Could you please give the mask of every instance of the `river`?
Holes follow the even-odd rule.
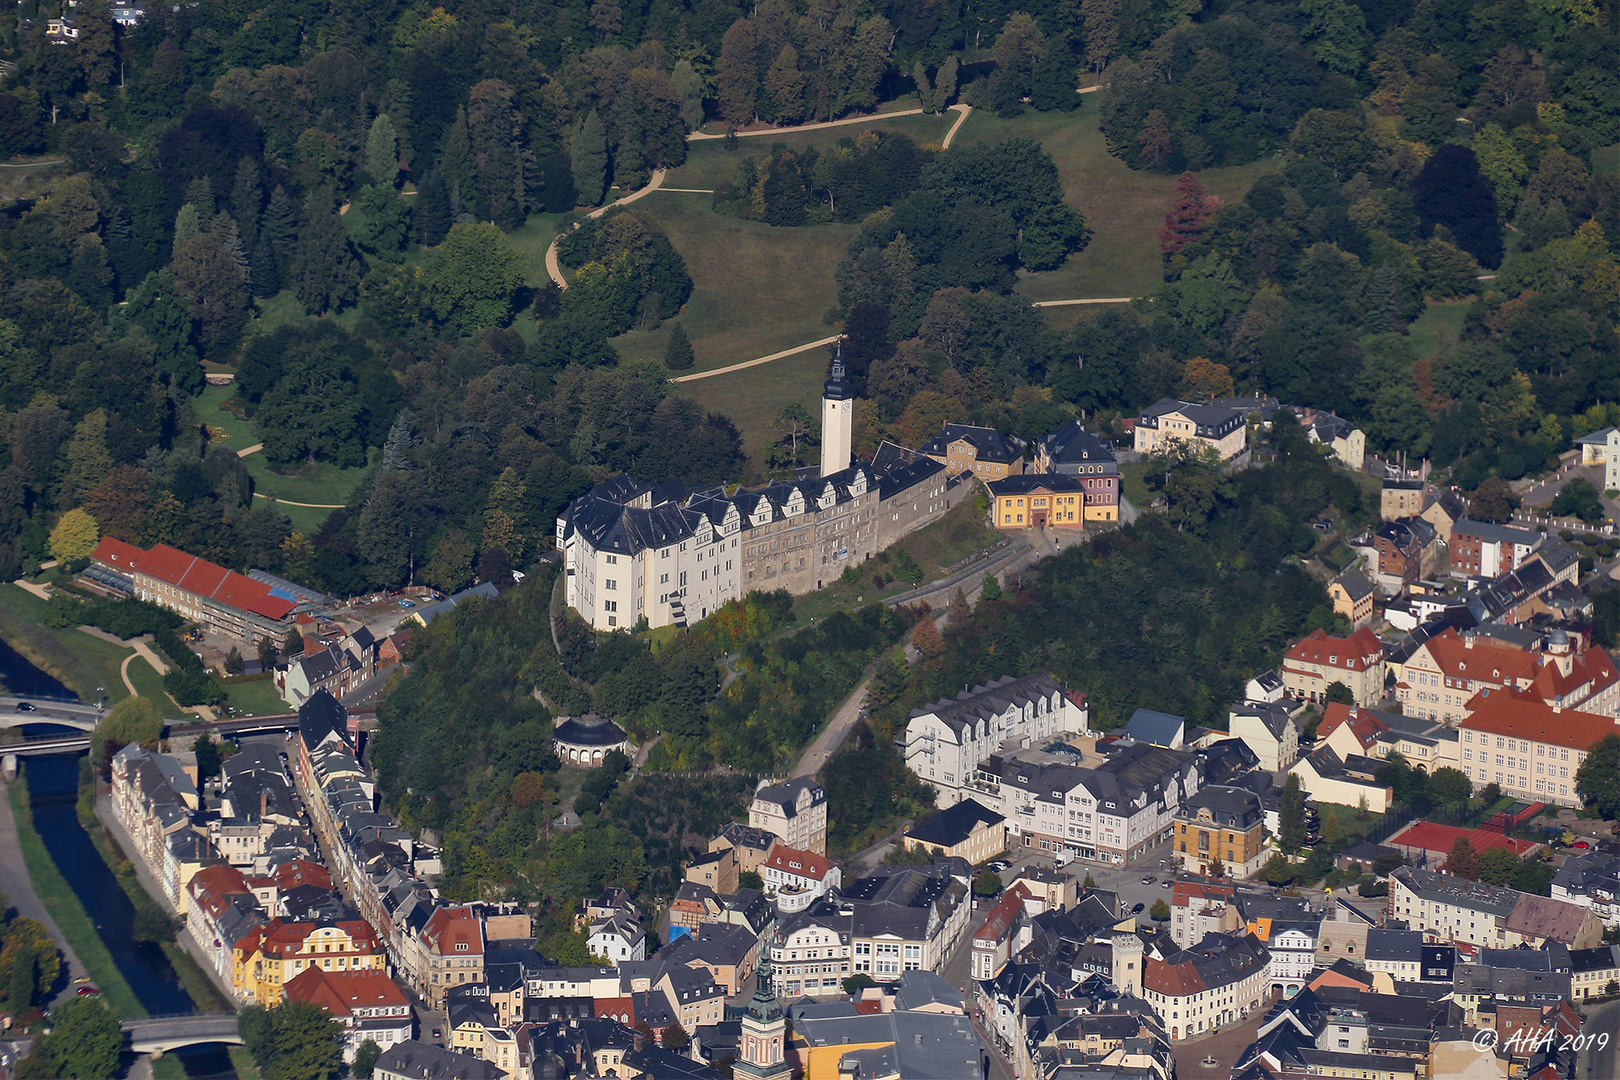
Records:
[[[29,758],[25,765],[34,824],[55,864],[81,901],[118,968],[139,1001],[151,1015],[190,1013],[195,1009],[162,949],[156,944],[134,942],[132,935],[134,907],[77,819],[76,808],[80,756],[76,754]],[[75,700],[76,696],[56,679],[36,668],[0,639],[0,683],[12,694]],[[226,1049],[221,1044],[207,1044],[175,1052],[190,1079],[234,1076]],[[48,723],[24,725],[23,735],[77,734],[76,729]]]

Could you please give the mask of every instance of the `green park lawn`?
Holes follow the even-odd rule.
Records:
[[[786,229],[717,215],[710,208],[707,196],[658,192],[633,205],[654,215],[685,262],[695,287],[680,317],[696,352],[696,371],[732,364],[829,336],[834,331],[822,318],[838,299],[833,273],[857,227],[833,225]],[[612,343],[625,359],[662,358],[668,332],[666,328],[651,332],[631,331]]]
[[[820,348],[731,374],[672,386],[673,392],[694,399],[708,410],[721,412],[731,418],[742,433],[744,452],[748,458],[751,472],[756,476],[763,471],[765,450],[779,437],[775,423],[783,408],[792,403],[802,404],[814,414],[819,411],[819,400],[829,358],[825,349]],[[831,333],[831,329],[823,329],[813,340]]]
[[[1415,354],[1420,358],[1434,357],[1458,341],[1462,325],[1474,302],[1471,298],[1454,301],[1429,301],[1421,315],[1409,326],[1408,333]]]
[[[1016,291],[1032,300],[1146,295],[1160,282],[1162,262],[1158,247],[1158,227],[1174,198],[1176,177],[1131,170],[1107,152],[1094,99],[1089,99],[1073,113],[1028,112],[1009,121],[977,108],[963,124],[953,144],[959,146],[1018,138],[1036,139],[1055,160],[1068,202],[1085,216],[1093,232],[1088,247],[1054,271],[1022,274]],[[1266,159],[1244,166],[1207,170],[1199,174],[1206,191],[1227,201],[1241,199],[1258,176],[1277,167],[1273,161]],[[1072,325],[1078,314],[1062,320]]]
[[[238,682],[226,679],[229,706],[237,712],[257,716],[282,714],[288,712],[290,708],[277,692],[271,679],[259,679],[254,681]]]
[[[292,522],[295,529],[309,535],[318,530],[330,512],[328,505],[342,505],[365,474],[362,468],[343,469],[327,464],[303,467],[292,473],[276,472],[261,452],[249,455],[242,460],[254,481],[256,494],[297,503],[322,504],[316,508],[281,504],[279,508]],[[220,405],[236,394],[233,385],[207,386],[195,403],[198,419],[210,427],[211,438],[237,452],[259,443],[260,439],[251,421],[238,418]]]
[[[845,139],[854,139],[866,130],[907,135],[919,144],[939,144],[957,118],[956,112],[940,116],[916,114],[797,133],[787,132],[739,139],[735,149],[727,149],[724,140],[699,141],[689,144],[687,163],[667,173],[663,187],[712,190],[719,182],[735,180],[739,162],[748,157],[758,160],[780,143],[796,153],[812,146],[821,154]],[[897,104],[915,108],[915,99]],[[650,195],[643,202],[657,197]]]
[[[56,629],[46,626],[43,621],[47,603],[11,583],[0,583],[0,622],[4,627],[4,638],[13,648],[63,683],[86,701],[95,702],[98,687],[105,688],[109,704],[127,696],[118,672],[122,661],[132,651],[71,628]]]

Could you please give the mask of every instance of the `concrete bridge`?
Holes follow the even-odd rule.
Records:
[[[164,1053],[188,1046],[206,1043],[242,1044],[236,1013],[204,1013],[187,1015],[154,1017],[124,1021],[121,1026],[130,1039],[130,1048],[136,1053]]]
[[[93,730],[105,711],[94,706],[76,702],[66,702],[49,699],[8,696],[0,696],[0,729],[39,723],[48,723],[71,727],[87,732]]]

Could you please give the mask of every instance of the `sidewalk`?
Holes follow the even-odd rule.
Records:
[[[110,795],[98,794],[95,803],[97,817],[111,835],[116,845],[135,868],[138,881],[150,896],[171,916],[181,921],[182,927],[177,937],[177,942],[199,966],[228,1002],[235,1003],[237,999],[233,988],[214,967],[212,960],[192,937],[182,918],[169,900],[165,891],[137,853],[138,849],[117,818],[111,805]]]
[[[46,1003],[47,1011],[56,1001],[73,997],[75,981],[89,976],[50,914],[35,893],[26,868],[17,832],[17,826],[9,798],[9,786],[0,782],[0,887],[9,897],[11,905],[19,914],[36,920],[44,925],[60,952],[66,977],[59,979],[59,988],[51,1001]]]

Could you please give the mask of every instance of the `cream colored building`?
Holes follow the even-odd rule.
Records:
[[[827,802],[825,790],[811,778],[798,778],[774,785],[760,784],[749,807],[749,827],[773,833],[788,847],[821,855],[826,854]]]
[[[1376,705],[1384,696],[1385,668],[1385,650],[1383,644],[1369,628],[1361,627],[1346,638],[1332,637],[1320,629],[1315,630],[1291,647],[1285,655],[1280,669],[1288,696],[1312,702],[1323,702],[1328,689],[1335,683],[1343,683],[1351,693],[1356,704],[1365,707]]]
[[[1243,411],[1212,405],[1202,405],[1168,399],[1163,399],[1142,412],[1137,419],[1134,432],[1134,449],[1140,454],[1164,453],[1174,442],[1189,443],[1214,450],[1222,462],[1237,457],[1247,449],[1247,427]]]

